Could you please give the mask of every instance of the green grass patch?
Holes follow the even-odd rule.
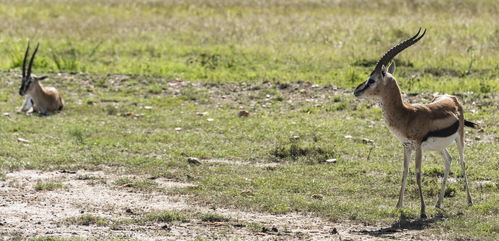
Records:
[[[64,221],[65,224],[70,225],[91,226],[89,225],[103,226],[107,226],[110,222],[111,221],[106,218],[100,217],[88,214],[84,215],[68,218]]]
[[[397,58],[400,67],[397,74],[404,89],[415,91],[437,91],[494,93],[498,91],[497,44],[497,5],[493,0],[467,1],[457,3],[449,0],[425,4],[400,2],[387,4],[382,1],[373,1],[367,4],[362,0],[329,2],[311,1],[261,3],[257,0],[245,1],[221,1],[217,0],[151,4],[148,0],[77,2],[65,0],[49,1],[45,0],[34,3],[19,0],[15,4],[0,1],[0,11],[6,20],[0,27],[10,34],[3,36],[4,45],[0,49],[0,66],[4,69],[20,69],[28,37],[42,45],[34,66],[35,71],[79,72],[99,74],[116,73],[161,76],[212,83],[268,81],[276,82],[303,81],[349,87],[365,80],[379,57],[393,45],[410,36],[420,27],[429,28],[423,41]],[[156,95],[166,87],[153,84],[147,88]],[[390,28],[379,26],[379,22],[390,22]],[[399,19],[405,19],[401,26]],[[364,8],[357,8],[362,3]],[[86,21],[92,16],[91,22]]]
[[[49,236],[41,236],[34,238],[30,238],[26,240],[35,241],[60,241],[73,240],[73,239],[57,238],[59,237]]]
[[[36,185],[34,187],[35,190],[38,191],[55,191],[53,190],[61,189],[65,187],[62,183],[54,181],[37,181]]]
[[[230,218],[228,218],[222,215],[214,213],[204,213],[199,215],[201,220],[205,222],[226,222],[230,221]]]
[[[147,222],[151,222],[158,223],[164,222],[168,223],[175,222],[187,222],[190,220],[188,216],[184,213],[183,212],[171,211],[154,211],[156,212],[151,212],[144,215],[143,220]]]
[[[156,190],[158,185],[157,183],[152,180],[146,179],[141,179],[129,178],[123,177],[125,178],[120,178],[115,181],[114,184],[118,186],[127,187],[129,187],[141,190],[146,191]]]

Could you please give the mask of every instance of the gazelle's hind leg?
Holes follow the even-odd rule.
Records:
[[[459,154],[459,161],[461,166],[463,178],[464,178],[465,185],[465,189],[467,193],[467,198],[468,204],[470,207],[473,203],[472,202],[472,198],[469,191],[468,181],[467,178],[465,165],[464,158],[464,140],[463,140],[461,135],[458,135],[457,139],[456,137],[456,143],[458,148]]]
[[[445,193],[445,189],[447,180],[449,175],[451,164],[452,157],[450,155],[446,149],[445,149],[440,152],[443,158],[445,163],[445,167],[444,176],[442,181],[442,185],[439,197],[437,203],[435,207],[438,208],[440,208],[443,202],[444,197]]]
[[[421,202],[421,208],[420,217],[424,219],[428,217],[427,216],[425,210],[426,210],[423,196],[421,180],[421,174],[422,156],[422,152],[421,145],[419,142],[416,147],[415,155],[416,157],[415,167],[416,171],[416,180],[418,187],[420,200]]]

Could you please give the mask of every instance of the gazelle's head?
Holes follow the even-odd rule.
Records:
[[[395,70],[395,63],[392,61],[388,68],[386,67],[390,62],[396,55],[417,42],[426,34],[426,28],[420,36],[421,28],[417,31],[417,34],[395,46],[386,52],[381,58],[367,80],[356,87],[354,94],[357,97],[363,97],[372,98],[379,97],[387,90],[386,86],[395,82],[393,75]]]
[[[26,64],[28,57],[29,50],[30,46],[28,41],[28,44],[23,61],[22,72],[22,81],[21,86],[19,90],[19,94],[22,96],[26,95],[33,87],[39,83],[37,82],[44,79],[48,77],[46,76],[38,77],[34,75],[31,74],[32,67],[34,59],[39,47],[38,43],[32,55],[26,72]]]

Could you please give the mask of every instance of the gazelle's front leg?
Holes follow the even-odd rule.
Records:
[[[427,218],[427,216],[425,210],[425,206],[422,189],[421,180],[421,174],[422,158],[422,154],[421,143],[417,143],[415,144],[416,158],[415,166],[416,172],[416,181],[418,186],[420,199],[421,203],[421,212],[420,217],[423,218]]]
[[[445,149],[441,151],[441,154],[443,158],[445,163],[445,167],[444,176],[442,181],[442,185],[440,193],[439,198],[435,207],[438,208],[440,208],[442,204],[444,198],[445,192],[446,181],[447,181],[450,170],[451,164],[451,160],[452,158],[446,149]]]
[[[408,173],[409,167],[409,163],[411,156],[412,151],[411,150],[409,146],[404,144],[404,156],[403,171],[401,187],[399,197],[399,199],[396,207],[399,208],[403,207],[403,199],[405,191],[407,180]]]
[[[23,104],[17,111],[20,112],[32,112],[33,110],[32,111],[33,106],[33,102],[32,97],[28,95],[28,96],[25,100]]]

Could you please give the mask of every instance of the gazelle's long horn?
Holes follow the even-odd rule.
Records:
[[[425,34],[426,32],[426,28],[420,36],[421,28],[419,28],[418,32],[412,37],[406,40],[395,46],[389,50],[381,57],[372,73],[370,74],[372,75],[376,72],[377,72],[381,71],[381,67],[384,65],[386,66],[397,54],[419,41]]]
[[[28,45],[24,56],[22,68],[22,77],[25,77],[26,75],[26,60],[27,60],[30,47],[30,43],[28,40]]]
[[[34,59],[39,47],[39,43],[38,43],[33,53],[29,64],[27,73],[27,77],[30,77],[31,75],[32,66],[34,61]]]

